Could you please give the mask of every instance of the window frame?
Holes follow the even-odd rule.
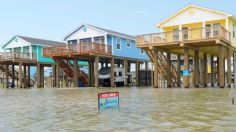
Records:
[[[118,38],[117,36],[116,41],[116,50],[121,50],[121,40],[122,42],[121,38]],[[120,41],[119,46],[120,44],[119,49],[117,48],[118,44],[118,39]]]
[[[126,46],[127,48],[131,48],[131,40],[127,40],[126,42]],[[128,47],[128,43],[129,41],[129,45]]]

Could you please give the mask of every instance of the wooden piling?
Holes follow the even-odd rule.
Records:
[[[184,49],[184,70],[190,71],[189,70],[189,56],[188,49],[186,46]],[[184,84],[184,88],[189,88],[189,75],[185,75],[183,78]]]
[[[194,83],[195,87],[199,87],[199,51],[196,50],[195,52],[194,61]]]

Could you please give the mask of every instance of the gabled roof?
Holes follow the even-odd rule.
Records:
[[[79,30],[84,26],[92,27],[93,28],[104,32],[110,35],[118,36],[121,37],[133,40],[135,40],[135,37],[127,34],[122,33],[107,29],[95,26],[88,24],[81,24],[83,25],[79,26],[79,28],[78,28],[74,31],[65,37],[64,40],[65,40],[73,34]]]
[[[2,46],[3,48],[8,44],[15,38],[18,37],[32,44],[36,44],[46,46],[52,46],[63,45],[66,43],[54,41],[41,39],[29,37],[17,35],[15,36],[9,41],[4,45]]]
[[[193,7],[203,10],[214,12],[216,13],[225,15],[229,17],[235,17],[233,15],[225,12],[220,11],[207,8],[191,4],[189,4],[189,5],[182,9],[178,11],[172,15],[161,22],[155,25],[158,27],[159,27],[164,23],[178,15],[184,11],[192,7]]]

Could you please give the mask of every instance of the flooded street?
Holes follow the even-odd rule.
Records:
[[[157,131],[236,131],[236,105],[232,105],[229,95],[229,89],[208,88],[190,89],[165,89],[143,88],[102,88],[98,89],[94,88],[72,89],[27,89],[23,90],[19,89],[0,89],[0,131],[22,131],[26,132],[49,131],[145,131],[143,132]],[[101,92],[107,92],[110,91],[120,91],[120,110],[107,110],[99,112],[97,108],[97,94]]]

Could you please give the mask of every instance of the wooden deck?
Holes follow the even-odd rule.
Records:
[[[71,57],[86,56],[97,56],[95,55],[110,57],[108,56],[112,56],[112,47],[109,45],[94,43],[82,43],[74,45],[67,44],[69,45],[65,45],[57,46],[53,47],[43,48],[43,56],[46,57],[52,58],[59,57]]]
[[[204,47],[205,46],[211,46],[217,43],[221,42],[227,44],[231,44],[230,40],[231,42],[230,32],[228,31],[223,27],[219,26],[214,26],[216,27],[206,28],[207,27],[201,28],[197,28],[185,30],[180,30],[168,32],[155,33],[149,34],[140,35],[136,36],[137,46],[137,47],[142,48],[158,47],[162,47],[164,46],[167,48],[175,49],[179,47],[179,48],[185,45],[198,46]]]
[[[18,52],[3,52],[5,53],[0,53],[0,63],[17,63],[21,62],[26,63],[36,63],[37,61],[37,54],[24,53]]]

